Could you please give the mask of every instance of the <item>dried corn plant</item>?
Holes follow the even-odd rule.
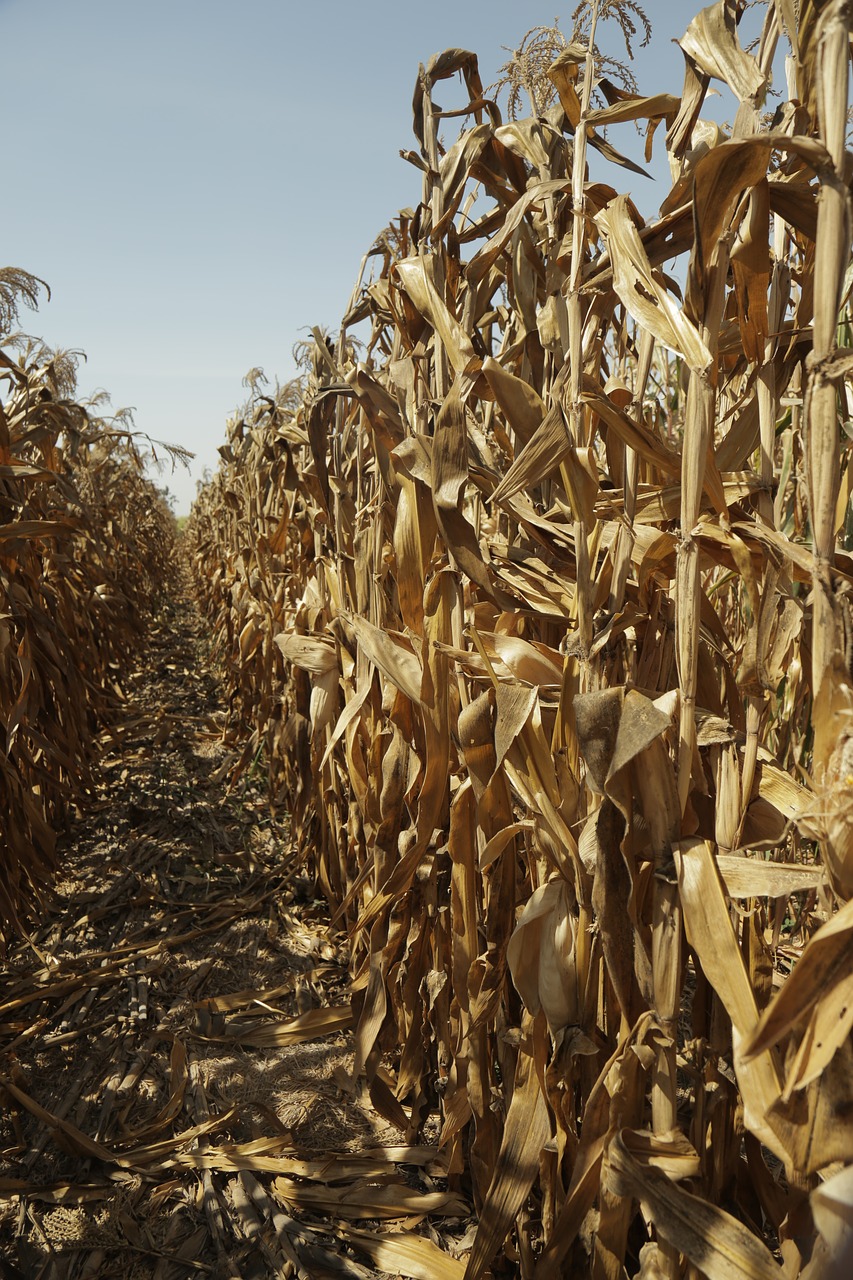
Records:
[[[173,544],[173,520],[160,494],[144,474],[144,462],[127,430],[75,402],[75,362],[71,356],[51,352],[37,344],[7,341],[20,301],[36,303],[40,282],[22,271],[0,271],[0,376],[8,390],[0,405],[0,718],[4,748],[0,763],[0,940],[33,920],[53,877],[56,835],[72,806],[88,796],[97,752],[96,734],[119,704],[122,669],[139,638],[143,612],[166,578]]]
[[[850,510],[849,413],[853,360],[836,342],[850,265],[850,157],[844,152],[851,11],[846,3],[770,3],[755,53],[741,47],[734,2],[704,8],[681,38],[686,74],[681,94],[619,94],[595,107],[596,5],[591,6],[585,49],[570,44],[549,68],[561,108],[506,124],[483,94],[474,54],[449,49],[420,70],[413,100],[423,203],[395,220],[367,257],[336,343],[317,333],[305,396],[296,410],[260,396],[231,424],[219,471],[197,502],[189,527],[200,591],[229,664],[238,772],[264,755],[273,795],[290,808],[297,847],[351,938],[356,1084],[411,1139],[437,1114],[453,1187],[470,1192],[480,1221],[464,1277],[485,1275],[822,1276],[850,1223],[853,964],[851,593],[853,563],[839,538]],[[589,145],[620,167],[614,135],[631,120],[666,147],[674,182],[657,218],[645,222],[628,196],[587,174]],[[434,88],[459,72],[470,123],[445,152]],[[710,81],[723,82],[738,101],[731,137],[700,119]],[[767,125],[763,104],[779,42],[789,45],[787,98]],[[370,333],[358,358],[350,336],[356,324]]]

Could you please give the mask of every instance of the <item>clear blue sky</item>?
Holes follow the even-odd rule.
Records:
[[[574,2],[561,10],[552,0],[433,0],[428,7],[378,0],[295,3],[291,0],[145,0],[0,0],[0,39],[4,54],[0,84],[6,176],[0,254],[1,264],[23,267],[49,282],[53,300],[22,316],[22,327],[54,346],[83,349],[89,358],[80,371],[81,395],[105,387],[115,407],[134,406],[137,427],[156,438],[178,442],[197,454],[192,473],[163,474],[182,512],[188,511],[202,467],[215,465],[226,418],[246,396],[240,379],[254,365],[283,380],[293,375],[292,345],[314,323],[337,329],[363,254],[398,209],[419,199],[420,175],[397,154],[412,145],[411,100],[419,62],[454,44],[477,52],[485,85],[529,26],[559,18],[569,32]],[[641,92],[681,91],[683,59],[672,39],[681,35],[695,9],[653,0],[645,6],[655,29],[652,50],[640,50],[635,68]],[[623,175],[643,209],[655,210],[667,188]],[[613,144],[628,147],[632,125],[611,132]],[[617,48],[618,34],[604,31],[602,44]],[[444,103],[460,91],[449,87],[436,96]]]

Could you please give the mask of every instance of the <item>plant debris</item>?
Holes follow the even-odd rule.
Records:
[[[373,1276],[372,1260],[394,1259],[399,1274],[461,1277],[465,1266],[450,1253],[470,1222],[471,1204],[447,1188],[447,1162],[435,1145],[407,1145],[349,1086],[352,1043],[344,937],[330,930],[326,904],[313,898],[295,873],[287,822],[272,818],[261,788],[253,783],[230,793],[216,775],[227,756],[215,666],[183,577],[150,625],[128,680],[124,716],[101,735],[102,777],[95,804],[60,843],[61,876],[40,926],[10,950],[0,990],[2,1041],[0,1045],[0,1268],[5,1276],[166,1278],[190,1276]]]

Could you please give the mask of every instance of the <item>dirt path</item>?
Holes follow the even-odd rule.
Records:
[[[306,896],[306,884],[289,868],[286,825],[275,824],[259,789],[250,784],[228,795],[222,729],[225,718],[198,614],[186,595],[164,606],[127,686],[124,720],[104,736],[103,783],[99,800],[62,841],[62,871],[53,908],[32,939],[6,957],[0,992],[0,1276],[53,1279],[226,1277],[385,1275],[400,1265],[387,1250],[388,1231],[420,1226],[422,1243],[411,1247],[428,1261],[438,1236],[424,1214],[440,1215],[442,1249],[465,1246],[466,1205],[446,1192],[442,1166],[432,1149],[396,1146],[401,1137],[353,1100],[346,1075],[350,1046],[345,954],[329,931],[325,906]]]

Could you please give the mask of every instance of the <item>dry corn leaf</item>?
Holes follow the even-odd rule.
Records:
[[[766,861],[742,856],[717,854],[716,863],[724,882],[726,893],[733,898],[769,897],[774,898],[785,898],[794,893],[817,887],[823,879],[821,868]]]
[[[605,237],[613,268],[613,288],[630,315],[668,349],[684,357],[691,369],[699,374],[711,365],[711,354],[695,326],[677,305],[662,282],[654,274],[636,226],[630,215],[628,196],[619,196],[594,218]]]
[[[652,1141],[645,1157],[627,1144],[632,1136],[628,1130],[614,1136],[608,1149],[609,1185],[615,1195],[633,1197],[640,1201],[645,1215],[657,1234],[687,1258],[692,1265],[710,1280],[780,1280],[784,1273],[767,1247],[742,1223],[730,1214],[698,1196],[684,1191],[654,1165],[652,1156],[657,1142]]]
[[[475,1239],[464,1274],[464,1280],[480,1280],[527,1195],[533,1182],[543,1148],[550,1136],[550,1124],[546,1104],[538,1085],[538,1078],[532,1056],[522,1050],[518,1057],[514,1090],[493,1175],[480,1215]]]
[[[751,1060],[775,1044],[795,1027],[801,1026],[803,1035],[794,1067],[786,1083],[786,1094],[809,1083],[818,1077],[853,1028],[853,965],[850,960],[853,941],[853,901],[850,901],[811,937],[796,966],[741,1047],[744,1058]]]
[[[466,486],[469,476],[464,396],[470,385],[467,379],[457,378],[436,418],[432,451],[431,489],[438,527],[447,545],[452,546],[454,559],[471,580],[479,585],[487,597],[495,596],[495,590],[473,527],[463,512]],[[499,597],[504,598],[504,594],[498,590]]]
[[[420,662],[413,652],[389,633],[375,626],[366,619],[353,614],[346,616],[346,621],[356,634],[359,643],[371,661],[399,690],[415,704],[420,704],[423,673]]]
[[[48,1204],[65,1205],[76,1205],[101,1202],[112,1198],[115,1193],[115,1187],[113,1183],[100,1184],[64,1183],[49,1185],[40,1185],[23,1179],[5,1178],[0,1180],[0,1193],[5,1197],[24,1195],[29,1199]]]
[[[679,475],[681,465],[678,456],[669,450],[660,439],[649,430],[644,423],[636,421],[609,396],[605,396],[591,380],[584,380],[582,394],[584,402],[591,405],[606,426],[626,445],[647,461],[669,474]],[[657,489],[654,495],[657,500],[663,501],[663,493]]]
[[[568,184],[566,179],[556,179],[533,184],[521,197],[516,200],[499,230],[471,260],[466,267],[466,277],[471,287],[477,286],[486,276],[505,249],[513,234],[521,223],[532,206],[561,191],[565,191]]]
[[[680,99],[668,93],[662,93],[649,97],[645,97],[629,95],[602,108],[598,108],[587,113],[586,120],[589,124],[604,126],[621,122],[675,116],[680,106]]]
[[[484,633],[480,633],[487,646],[493,647],[495,654],[516,679],[543,687],[559,685],[562,679],[562,663],[559,655],[553,651],[549,654],[543,651],[545,647],[535,645],[516,636],[509,636],[498,633]]]
[[[737,37],[736,23],[740,15],[739,6],[729,0],[720,0],[701,11],[691,22],[679,43],[686,54],[701,72],[724,81],[740,101],[759,98],[766,85],[766,79],[762,74],[756,59],[744,51]]]
[[[452,1257],[427,1238],[406,1232],[380,1234],[343,1228],[342,1236],[367,1255],[380,1270],[420,1280],[464,1280],[465,1263]]]
[[[830,1275],[840,1277],[844,1274],[853,1246],[853,1166],[848,1165],[817,1186],[810,1194],[810,1203],[816,1226],[828,1248],[828,1254],[834,1265]]]
[[[710,847],[699,841],[681,841],[675,849],[675,858],[687,939],[701,963],[704,972],[731,1019],[736,1037],[733,1046],[735,1070],[744,1103],[744,1121],[747,1128],[784,1160],[785,1145],[765,1118],[781,1094],[781,1085],[774,1062],[767,1051],[745,1060],[741,1048],[744,1040],[754,1032],[759,1016],[754,994],[735,935]]]
[[[505,502],[524,489],[537,486],[547,479],[569,452],[571,443],[560,406],[554,406],[549,411],[495,489],[491,496],[492,502],[498,504]]]
[[[8,1078],[0,1076],[0,1086],[52,1132],[62,1147],[71,1153],[124,1169],[136,1169],[152,1163],[161,1155],[173,1153],[177,1148],[194,1139],[226,1126],[235,1113],[233,1108],[217,1117],[158,1143],[138,1147],[126,1152],[115,1152],[89,1137],[73,1124],[47,1111],[34,1099]]]
[[[387,1182],[375,1185],[364,1179],[345,1187],[321,1188],[312,1184],[302,1184],[285,1177],[277,1177],[272,1184],[272,1192],[288,1207],[299,1206],[331,1212],[334,1216],[355,1219],[396,1219],[414,1216],[440,1215],[446,1217],[465,1217],[469,1207],[462,1198],[452,1193],[438,1192],[422,1193],[413,1190],[403,1182]]]
[[[429,260],[420,256],[395,263],[395,271],[403,287],[416,308],[428,321],[440,340],[456,373],[462,374],[474,358],[474,350],[468,335],[443,302],[436,288]]]
[[[269,1048],[301,1043],[349,1029],[352,1025],[352,1011],[350,1005],[335,1007],[325,1007],[310,1009],[294,1018],[278,1023],[263,1023],[251,1028],[243,1026],[238,1022],[233,1022],[227,1027],[225,1035],[203,1037],[223,1043],[230,1043],[259,1048]]]
[[[523,445],[529,441],[545,417],[547,409],[536,389],[527,382],[504,368],[493,357],[487,357],[483,362],[483,373],[508,423]]]

